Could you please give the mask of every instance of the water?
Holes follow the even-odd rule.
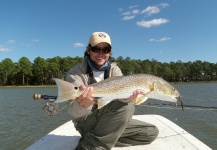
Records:
[[[35,93],[39,93],[51,95],[56,95],[57,91],[56,87],[50,87],[46,88],[0,88],[0,137],[0,146],[1,150],[22,150],[26,148],[39,139],[51,131],[71,119],[68,114],[66,109],[60,112],[57,116],[53,117],[48,117],[44,116],[41,109],[44,103],[44,100],[34,101],[31,96]],[[184,112],[180,109],[157,108],[155,107],[147,107],[140,105],[142,106],[136,106],[136,110],[135,114],[156,114],[161,115],[171,120],[206,144],[213,149],[217,149],[217,110],[206,110],[188,109],[186,108]],[[198,83],[196,84],[179,84],[173,85],[178,89],[182,95],[184,104],[191,105],[209,106],[213,106],[217,107],[217,83]],[[64,103],[59,106],[63,107],[67,104]]]

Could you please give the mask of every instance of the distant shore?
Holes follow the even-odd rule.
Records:
[[[191,82],[169,82],[172,84],[190,84],[193,83],[191,84],[198,83],[217,83],[217,81],[193,81]]]
[[[19,86],[13,85],[15,86],[0,86],[0,88],[41,88],[54,87],[58,87],[55,85],[31,85],[23,86]]]
[[[27,85],[23,86],[19,85],[20,86],[15,85],[13,86],[9,85],[11,86],[0,86],[0,88],[42,88],[53,87],[54,88],[58,86],[56,85]],[[217,81],[194,81],[192,82],[169,82],[172,84],[187,84],[202,83],[217,83]]]

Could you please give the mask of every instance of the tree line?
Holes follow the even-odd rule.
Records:
[[[23,57],[18,60],[18,62],[14,62],[9,58],[4,59],[0,63],[0,86],[17,85],[51,85],[55,84],[53,78],[58,78],[65,79],[67,73],[69,69],[75,66],[75,65],[83,60],[83,57],[62,57],[57,56],[57,57],[45,59],[40,57],[34,59],[33,64],[27,57]],[[143,73],[155,75],[161,77],[166,80],[170,82],[186,82],[209,81],[217,81],[217,63],[211,63],[204,61],[203,62],[199,60],[192,62],[183,62],[179,60],[176,62],[171,61],[170,63],[165,62],[163,63],[159,62],[155,59],[149,60],[150,59],[142,60],[136,60],[129,57],[124,58],[120,56],[117,58],[111,57],[111,61],[116,62],[121,69],[124,75]]]

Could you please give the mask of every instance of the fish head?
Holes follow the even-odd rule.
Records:
[[[178,90],[169,83],[163,80],[158,80],[154,86],[155,90],[159,92],[160,93],[162,93],[160,94],[165,96],[163,96],[164,98],[162,99],[167,100],[169,100],[166,98],[170,98],[169,97],[177,102],[178,101],[179,101],[183,111],[184,109],[183,103],[181,97],[181,96]]]
[[[157,81],[155,84],[155,85],[154,89],[155,87],[157,91],[165,95],[168,95],[174,98],[179,98],[180,96],[180,94],[178,90],[169,83],[165,81]]]

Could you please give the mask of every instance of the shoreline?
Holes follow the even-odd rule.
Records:
[[[57,85],[27,85],[23,86],[19,85],[16,85],[12,86],[14,85],[11,85],[7,86],[0,86],[0,88],[43,88],[52,87],[50,88],[54,87],[53,88],[57,87]],[[217,81],[194,81],[192,82],[168,82],[171,84],[192,84],[199,83],[197,84],[202,83],[217,83]]]
[[[201,83],[217,83],[217,81],[193,81],[191,82],[168,82],[171,84],[188,84]]]
[[[24,86],[18,85],[20,86],[14,85],[15,86],[9,85],[11,86],[0,86],[0,88],[42,88],[53,87],[53,88],[58,86],[55,85],[32,85]]]

